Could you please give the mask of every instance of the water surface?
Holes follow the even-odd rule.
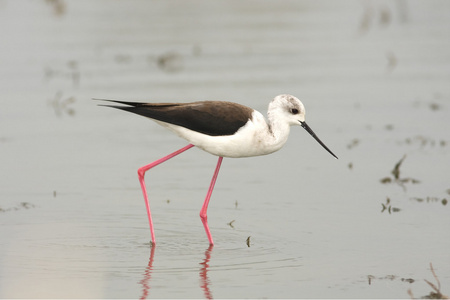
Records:
[[[240,2],[174,1],[1,1],[0,6],[0,71],[1,81],[0,140],[0,297],[5,298],[312,298],[409,298],[408,289],[418,298],[432,291],[423,279],[435,282],[428,263],[432,262],[444,294],[449,294],[450,283],[449,226],[449,174],[450,42],[449,2],[443,1],[327,1]],[[225,100],[238,102],[265,112],[268,102],[281,92],[298,96],[306,106],[308,124],[340,159],[336,161],[301,128],[292,128],[290,139],[283,149],[270,156],[241,159],[224,159],[209,208],[208,220],[216,245],[211,249],[198,216],[217,158],[194,148],[146,174],[158,246],[151,250],[147,218],[135,170],[183,146],[187,143],[145,118],[98,106],[91,98],[107,98],[138,101],[164,101]],[[405,154],[397,178],[390,172]]]

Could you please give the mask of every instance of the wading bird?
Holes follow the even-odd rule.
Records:
[[[97,99],[122,104],[122,106],[114,105],[103,105],[135,113],[151,119],[172,131],[189,142],[188,145],[166,156],[138,169],[139,180],[145,200],[151,234],[152,244],[156,243],[147,191],[144,180],[145,172],[154,167],[195,146],[203,150],[219,157],[207,194],[200,212],[200,216],[210,244],[214,245],[207,221],[207,210],[210,198],[216,181],[223,157],[239,158],[270,154],[280,149],[287,141],[291,126],[300,125],[337,160],[337,157],[315,134],[305,121],[305,108],[301,101],[292,95],[283,94],[275,97],[269,104],[266,120],[261,113],[253,109],[236,103],[221,101],[203,101],[187,103],[144,103]]]

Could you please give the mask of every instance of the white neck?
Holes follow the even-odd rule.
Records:
[[[279,150],[287,141],[290,131],[290,125],[282,120],[272,117],[269,113],[268,118],[268,130],[269,134],[266,143],[272,147],[275,151]]]

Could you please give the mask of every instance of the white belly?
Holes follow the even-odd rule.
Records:
[[[157,123],[169,129],[192,144],[202,149],[207,152],[217,156],[238,158],[239,157],[247,157],[264,155],[272,153],[280,149],[286,141],[289,131],[289,126],[286,136],[281,138],[277,139],[269,132],[267,123],[261,114],[252,116],[253,121],[250,121],[233,135],[223,136],[211,136],[204,134],[179,126],[159,121]]]

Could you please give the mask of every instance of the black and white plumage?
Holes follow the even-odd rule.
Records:
[[[187,103],[144,103],[106,100],[128,106],[106,105],[107,106],[135,113],[151,119],[174,132],[192,144],[214,155],[225,157],[246,157],[270,154],[280,149],[287,141],[291,126],[300,125],[305,129],[332,155],[337,158],[319,139],[305,122],[305,108],[301,101],[293,96],[285,94],[276,97],[271,101],[268,108],[267,119],[259,112],[243,105],[224,101],[203,101]]]

